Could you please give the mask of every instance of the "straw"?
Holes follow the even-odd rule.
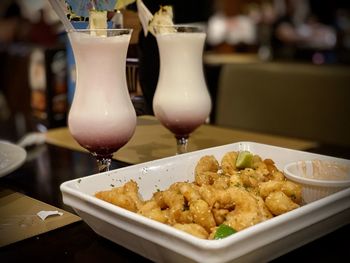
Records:
[[[62,2],[59,0],[49,0],[50,3],[53,8],[63,24],[67,32],[72,30],[74,29],[72,25],[68,19],[64,11],[64,7],[62,6]]]
[[[148,25],[151,20],[152,20],[153,16],[152,14],[142,1],[143,0],[137,0],[136,4],[137,4],[138,15],[143,28],[144,33],[145,37],[147,36],[148,32]]]

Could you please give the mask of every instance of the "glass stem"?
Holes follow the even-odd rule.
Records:
[[[178,137],[176,135],[177,145],[177,154],[187,153],[188,149],[187,150],[188,146],[188,136]]]
[[[112,156],[98,156],[98,155],[96,156],[97,164],[99,172],[100,173],[104,172],[109,171],[110,166],[111,162]]]

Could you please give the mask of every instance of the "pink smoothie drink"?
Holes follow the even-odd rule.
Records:
[[[125,67],[127,51],[130,38],[130,34],[126,34],[106,37],[102,36],[94,36],[84,33],[79,33],[73,32],[69,34],[76,62],[76,70],[77,76],[76,87],[73,101],[68,118],[68,124],[70,132],[80,145],[92,152],[101,155],[108,155],[116,151],[128,142],[132,136],[134,132],[136,124],[136,114],[130,99],[126,82]]]
[[[200,32],[192,33],[169,33],[157,34],[156,37],[160,54],[160,73],[156,91],[153,102],[153,109],[157,118],[161,121],[163,125],[173,132],[177,136],[183,136],[188,135],[199,126],[205,122],[209,115],[211,108],[211,101],[204,78],[202,59],[203,48],[206,35]]]

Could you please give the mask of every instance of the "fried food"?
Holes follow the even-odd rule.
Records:
[[[189,224],[174,224],[173,227],[175,227],[175,228],[183,231],[188,233],[192,235],[203,239],[207,239],[208,237],[209,236],[207,231],[201,226],[197,224],[191,223]]]
[[[214,173],[218,172],[219,168],[219,164],[215,157],[211,155],[209,156],[205,156],[201,158],[200,159],[197,164],[195,168],[195,175],[198,175],[204,172],[214,172]]]
[[[280,191],[287,195],[292,201],[298,203],[296,204],[300,204],[302,199],[302,191],[301,186],[297,184],[290,181],[285,180],[283,181],[275,181],[271,180],[271,181],[264,182],[259,185],[259,190],[261,197],[265,199],[269,194],[273,192]]]
[[[221,166],[224,174],[228,174],[230,175],[234,174],[237,170],[236,166],[236,162],[238,155],[238,153],[236,152],[227,152],[223,157],[221,162]]]
[[[200,199],[190,203],[189,210],[193,217],[193,222],[203,227],[208,231],[206,232],[210,232],[211,228],[215,227],[216,223],[210,207],[209,206],[204,200]]]
[[[251,226],[300,207],[302,201],[301,186],[286,179],[283,174],[277,168],[271,159],[264,159],[254,154],[249,167],[236,167],[238,152],[231,151],[225,154],[220,162],[212,155],[203,156],[197,163],[194,172],[194,182],[178,182],[174,183],[164,190],[155,192],[150,200],[142,200],[139,196],[137,183],[131,180],[122,186],[96,193],[96,197],[162,223],[167,224],[197,237],[205,239],[213,239],[219,225],[226,225],[236,231],[240,231]]]
[[[168,216],[166,211],[161,209],[158,205],[156,201],[152,200],[149,201],[144,203],[144,205],[140,207],[140,209],[136,212],[139,214],[144,216],[162,223],[167,223],[168,219]]]
[[[299,205],[293,202],[284,192],[280,191],[276,191],[269,194],[265,200],[265,203],[269,210],[275,215],[280,215],[284,213],[288,212],[299,207]]]
[[[131,180],[121,187],[117,187],[110,190],[105,191],[101,191],[95,194],[96,197],[103,200],[121,207],[131,211],[136,212],[138,209],[143,203],[143,202],[139,197],[138,191],[138,187],[136,182]]]
[[[229,189],[219,192],[218,196],[218,200],[219,206],[223,208],[228,207],[233,203],[235,206],[233,210],[227,214],[226,219],[223,223],[238,231],[239,231],[248,227],[256,224],[265,220],[265,219],[260,212],[259,206],[257,200],[247,191],[243,188],[239,187],[230,187]]]

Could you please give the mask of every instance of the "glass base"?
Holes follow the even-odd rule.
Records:
[[[181,137],[175,136],[177,141],[177,154],[181,154],[189,152],[188,151],[188,136],[183,136]]]
[[[110,170],[109,169],[111,164],[112,159],[112,155],[104,156],[98,156],[100,155],[93,154],[95,157],[97,161],[97,164],[99,173],[105,172]]]

